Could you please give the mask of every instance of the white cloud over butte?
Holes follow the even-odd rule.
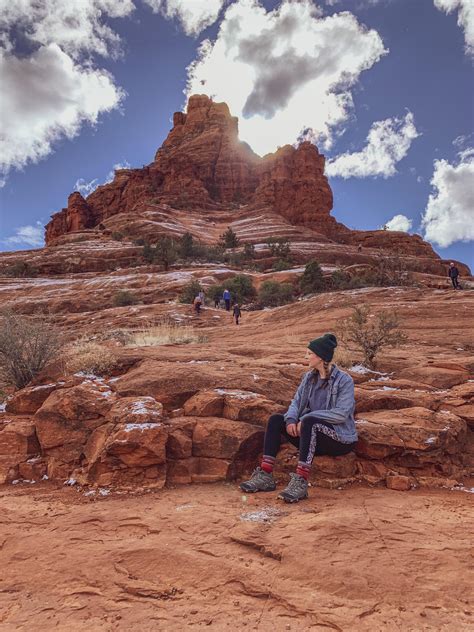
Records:
[[[402,214],[397,214],[390,220],[385,224],[387,230],[408,232],[412,226],[412,220]]]
[[[429,197],[427,205],[422,218],[425,239],[435,243],[442,247],[446,247],[457,241],[467,241],[474,240],[474,148],[460,153],[458,164],[451,164],[444,160],[435,160],[434,165],[434,172],[431,180],[431,184],[434,190]]]
[[[169,19],[178,19],[187,35],[196,35],[216,21],[225,0],[144,0],[145,4],[151,7],[155,13],[159,12],[165,17]]]
[[[351,89],[358,81],[362,72],[370,68],[387,52],[378,33],[361,25],[353,14],[346,12],[324,17],[318,8],[309,0],[298,2],[284,0],[278,8],[268,12],[255,0],[239,0],[229,6],[221,23],[215,43],[207,39],[201,44],[197,58],[188,68],[187,94],[206,93],[218,101],[226,101],[234,115],[239,116],[240,138],[247,141],[257,153],[262,154],[275,150],[277,146],[295,142],[302,133],[327,149],[350,116],[353,104]]]
[[[103,21],[107,17],[117,18],[129,15],[135,9],[131,0],[19,0],[15,2],[0,0],[0,70],[2,77],[2,111],[0,135],[0,169],[5,175],[12,168],[20,168],[31,162],[36,162],[50,153],[54,142],[63,137],[74,138],[84,123],[96,124],[100,114],[118,107],[124,95],[108,72],[92,65],[90,54],[115,57],[120,54],[120,37]],[[17,40],[23,41],[23,49],[20,54],[17,49]],[[25,56],[25,44],[32,52]]]
[[[456,10],[458,11],[457,23],[464,31],[465,46],[466,54],[474,56],[474,4],[473,0],[434,0],[434,4],[436,8],[448,14]]]
[[[15,235],[4,240],[4,243],[11,245],[25,244],[35,247],[40,247],[44,245],[44,227],[41,222],[37,221],[35,225],[31,225],[23,226],[18,228]]]
[[[413,140],[419,136],[414,123],[414,118],[412,112],[407,112],[404,118],[391,118],[373,123],[367,137],[367,144],[361,151],[352,153],[346,152],[327,162],[326,173],[330,176],[339,176],[345,178],[355,177],[382,176],[386,178],[392,176],[397,172],[396,164],[406,156]]]

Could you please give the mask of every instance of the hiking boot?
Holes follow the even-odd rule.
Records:
[[[240,484],[240,489],[245,492],[249,493],[253,493],[261,491],[274,491],[276,488],[276,484],[272,474],[266,472],[259,466],[254,470],[250,479]]]
[[[293,503],[297,502],[302,499],[307,498],[308,494],[308,482],[304,478],[299,475],[295,473],[290,473],[290,481],[285,490],[282,491],[278,496],[278,498],[283,500],[288,503]]]

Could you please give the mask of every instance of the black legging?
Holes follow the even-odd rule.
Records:
[[[454,289],[458,289],[459,285],[458,278],[457,276],[453,276],[452,278],[451,276],[452,284]]]
[[[299,437],[294,437],[288,434],[283,414],[274,414],[269,419],[264,438],[264,455],[276,457],[281,445],[282,439],[286,439],[299,449],[299,461],[310,465],[315,455],[323,455],[338,456],[347,454],[353,450],[355,443],[343,443],[339,440],[333,428],[325,422],[315,417],[306,417],[301,426],[301,433]]]

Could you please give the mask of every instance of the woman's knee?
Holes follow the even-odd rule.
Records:
[[[267,429],[274,429],[279,431],[283,428],[285,427],[285,423],[284,416],[281,414],[275,414],[270,416],[269,421],[268,419]]]

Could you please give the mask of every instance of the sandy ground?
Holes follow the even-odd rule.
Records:
[[[403,492],[355,487],[342,490],[312,489],[309,500],[292,506],[280,504],[272,493],[244,497],[234,484],[194,485],[141,495],[84,496],[84,491],[54,488],[45,483],[38,487],[3,487],[0,498],[0,630],[134,631],[195,629],[280,631],[293,630],[408,630],[474,630],[474,551],[473,546],[474,494],[444,490]]]

